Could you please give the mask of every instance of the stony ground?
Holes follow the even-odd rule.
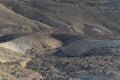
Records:
[[[120,10],[119,0],[91,0],[93,1],[87,0],[0,0],[0,80],[120,80],[120,22],[120,13],[119,8]]]

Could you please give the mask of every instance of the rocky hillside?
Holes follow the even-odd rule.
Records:
[[[120,54],[120,0],[0,0],[0,80],[95,80],[93,79],[102,80],[120,80],[120,68],[119,64],[120,64],[119,60]]]

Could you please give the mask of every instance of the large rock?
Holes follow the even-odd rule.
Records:
[[[88,52],[95,47],[95,42],[94,41],[86,40],[82,40],[78,41],[69,45],[69,46],[63,48],[62,51],[64,55],[68,56],[72,56],[77,57],[78,56],[82,56],[86,53]]]
[[[66,47],[63,48],[62,51],[64,55],[68,56],[72,56],[76,57],[81,56],[90,55],[90,54],[92,51],[93,48],[96,52],[94,52],[94,54],[101,55],[103,55],[102,51],[103,52],[105,52],[103,48],[115,48],[120,47],[120,40],[114,40],[106,39],[102,40],[90,39],[85,39],[83,40],[79,40],[75,42],[74,42]]]

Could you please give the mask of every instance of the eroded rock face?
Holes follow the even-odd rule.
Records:
[[[0,44],[0,62],[11,62],[18,61],[24,58],[29,55],[30,56],[33,51],[34,53],[34,51],[40,54],[41,54],[47,50],[54,49],[61,47],[62,43],[59,41],[55,39],[51,38],[46,35],[43,36],[43,35],[36,34],[36,35],[27,36],[18,38],[7,42],[1,43]]]

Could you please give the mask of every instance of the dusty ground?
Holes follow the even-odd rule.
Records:
[[[95,0],[90,1],[88,0],[0,0],[0,80],[120,80],[120,22],[120,13],[119,8],[120,10],[119,0],[99,0],[101,1]]]

